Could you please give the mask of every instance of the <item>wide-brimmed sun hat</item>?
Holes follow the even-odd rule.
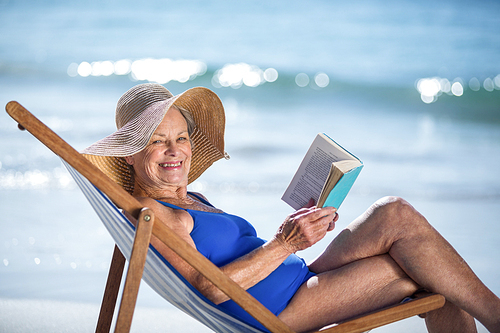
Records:
[[[126,162],[124,157],[134,155],[144,149],[155,131],[172,105],[183,108],[191,113],[195,126],[190,138],[193,144],[191,163],[187,182],[191,183],[216,161],[222,158],[230,158],[224,150],[225,115],[223,106],[218,96],[212,90],[202,87],[192,88],[174,97],[163,85],[149,83],[134,86],[119,99],[116,109],[116,121],[117,131],[95,143],[82,151],[82,154],[102,171],[127,191],[133,193],[134,186],[133,171],[132,167]]]

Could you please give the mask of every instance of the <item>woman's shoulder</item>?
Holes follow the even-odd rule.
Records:
[[[137,200],[145,207],[152,209],[155,215],[155,216],[159,217],[162,221],[175,230],[179,227],[179,223],[190,232],[193,227],[193,222],[192,218],[185,210],[179,209],[175,209],[171,207],[164,205],[157,200],[150,197],[136,197]]]
[[[143,207],[146,207],[152,209],[155,213],[155,215],[165,216],[166,215],[176,214],[180,211],[169,206],[163,204],[159,201],[150,197],[136,197],[136,199],[140,202]]]
[[[142,205],[145,207],[151,208],[163,206],[156,200],[150,197],[135,197],[141,204]],[[169,207],[164,207],[167,208]]]

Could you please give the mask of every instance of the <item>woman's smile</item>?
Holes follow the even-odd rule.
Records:
[[[177,168],[181,166],[182,162],[183,161],[177,161],[179,162],[174,162],[160,163],[159,166],[163,168]]]

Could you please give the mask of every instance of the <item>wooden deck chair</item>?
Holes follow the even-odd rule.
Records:
[[[20,129],[26,129],[63,160],[72,175],[114,239],[116,243],[96,330],[98,332],[108,332],[111,328],[125,262],[124,254],[129,263],[115,327],[115,332],[128,332],[130,329],[141,277],[157,292],[175,306],[187,313],[216,332],[264,332],[259,329],[249,325],[222,310],[202,295],[194,288],[149,244],[152,233],[157,237],[257,320],[271,332],[294,332],[254,298],[224,274],[212,263],[163,224],[156,221],[152,211],[142,206],[137,200],[106,176],[17,102],[9,102],[6,107],[7,112],[17,121]],[[437,294],[429,294],[422,297],[359,317],[322,330],[321,332],[362,332],[406,318],[431,311],[443,306],[445,302],[444,296]],[[138,219],[136,228],[126,219],[121,210],[125,211]]]

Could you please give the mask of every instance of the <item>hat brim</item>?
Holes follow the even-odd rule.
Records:
[[[141,151],[145,148],[153,134],[163,119],[167,111],[174,105],[184,108],[192,114],[195,124],[191,137],[193,145],[191,165],[188,177],[188,183],[192,183],[209,167],[216,161],[224,157],[229,158],[224,150],[225,115],[222,103],[217,95],[209,89],[202,87],[196,87],[165,100],[156,102],[147,107],[141,114],[110,135],[98,141],[84,150],[82,154],[111,178],[129,192],[133,194],[134,182],[131,166],[126,163],[124,157],[133,155]]]

